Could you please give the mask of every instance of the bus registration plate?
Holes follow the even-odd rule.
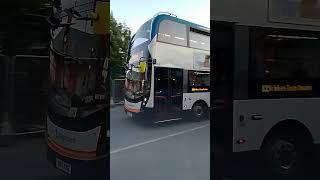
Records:
[[[59,159],[56,159],[56,167],[61,170],[69,174],[71,174],[71,164],[65,162]]]

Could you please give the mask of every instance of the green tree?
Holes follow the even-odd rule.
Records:
[[[129,28],[125,23],[120,23],[116,21],[116,20],[111,13],[111,21],[110,25],[111,37],[111,47],[110,45],[111,53],[111,63],[110,74],[112,79],[119,77],[119,76],[124,76],[127,59],[127,55],[129,43],[131,35],[131,32]]]

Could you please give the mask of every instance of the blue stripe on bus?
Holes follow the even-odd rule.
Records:
[[[163,14],[156,16],[153,20],[151,26],[151,36],[150,40],[152,40],[156,35],[158,31],[160,23],[163,20],[171,20],[179,23],[184,24],[193,28],[199,29],[210,29],[208,28],[194,23],[184,20],[180,19],[176,17],[164,14]]]

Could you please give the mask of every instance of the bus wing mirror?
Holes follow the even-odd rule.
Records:
[[[141,61],[145,61],[149,59],[148,58],[142,57],[141,56],[139,60]]]
[[[132,70],[132,65],[130,66],[131,65],[127,65],[126,68],[128,70]]]
[[[140,61],[146,61],[147,63],[151,63],[156,64],[156,59],[154,59],[150,58],[140,57]]]
[[[51,16],[46,19],[46,20],[48,24],[53,28],[51,29],[56,29],[60,27],[68,27],[75,24],[76,23],[61,23],[60,20],[55,18],[56,17]]]

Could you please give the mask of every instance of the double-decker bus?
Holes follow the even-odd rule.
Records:
[[[213,130],[213,143],[219,143],[223,149],[226,159],[251,152],[259,152],[269,172],[282,176],[290,176],[309,169],[314,155],[316,145],[320,143],[320,124],[317,116],[320,91],[319,87],[320,77],[320,16],[319,1],[258,0],[223,0],[212,2],[213,12],[211,18],[211,25],[213,29],[211,41],[211,47],[214,54],[212,58],[212,81],[214,89],[212,91],[212,109],[211,113]],[[219,168],[219,163],[215,167]]]
[[[126,87],[124,108],[128,115],[134,117],[146,117],[146,113],[155,118],[150,118],[157,122],[176,120],[181,119],[182,112],[186,110],[191,110],[197,120],[206,117],[210,104],[210,67],[209,63],[210,51],[210,29],[203,26],[180,19],[173,15],[168,13],[159,13],[143,24],[131,39],[128,55],[128,66],[129,70],[126,73]]]
[[[74,1],[64,0],[54,0],[54,14],[48,19],[52,26],[51,35],[50,58],[50,79],[49,98],[47,118],[47,156],[49,161],[58,169],[65,173],[74,177],[80,177],[100,179],[105,179],[107,175],[107,151],[108,153],[107,140],[108,116],[109,105],[107,97],[107,68],[108,42],[109,1],[87,0]]]

